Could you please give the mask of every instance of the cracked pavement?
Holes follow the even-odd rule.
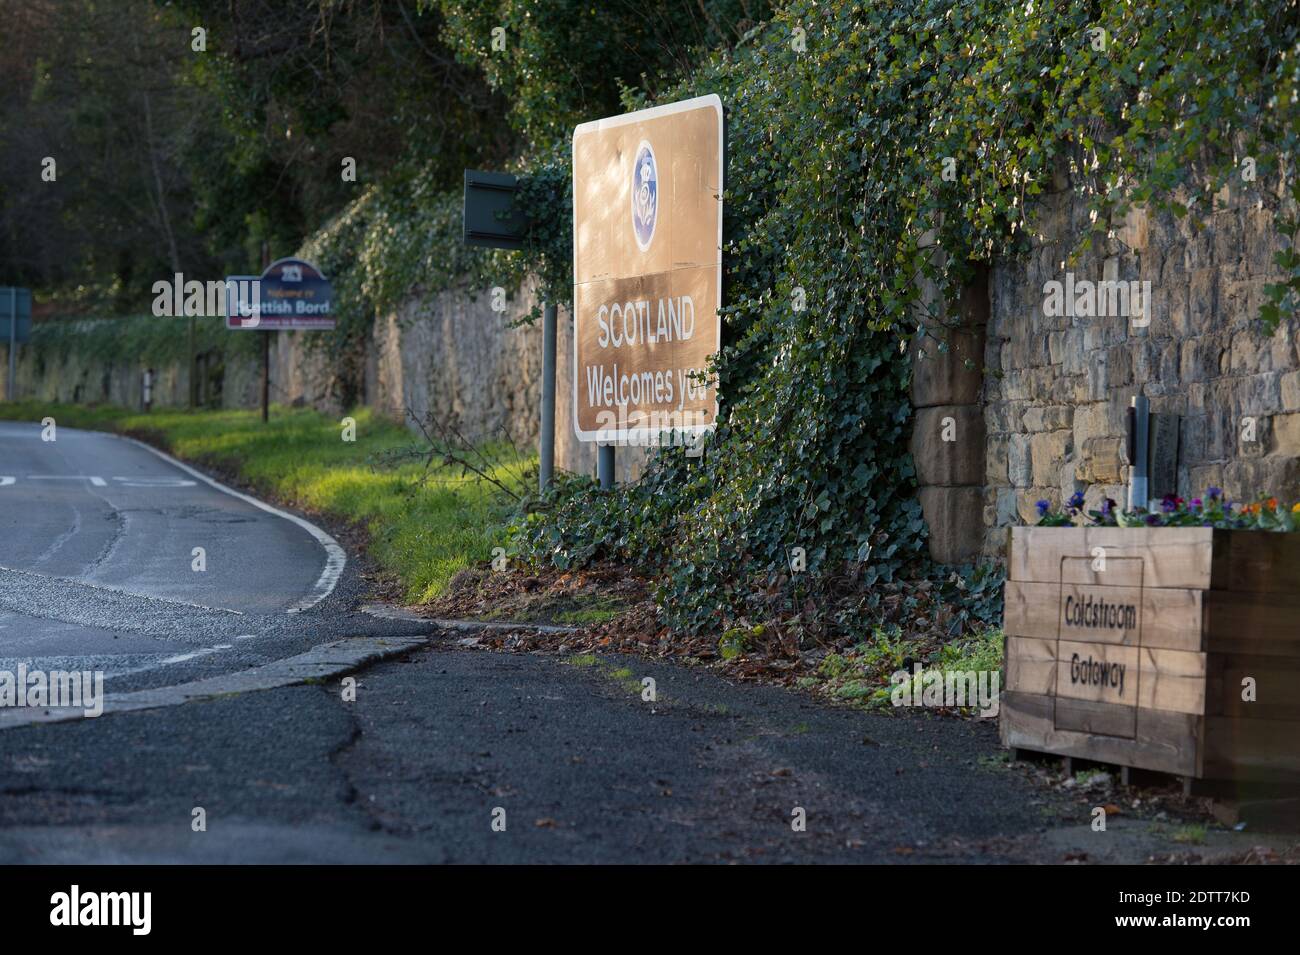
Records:
[[[331,557],[303,526],[208,485],[198,475],[113,436],[60,429],[57,446],[40,442],[38,426],[0,423],[0,508],[0,667],[104,668],[109,695],[140,692],[157,708],[110,711],[100,718],[0,727],[0,862],[414,863],[419,862],[1054,862],[1084,854],[1092,861],[1140,861],[1166,846],[1142,819],[1117,818],[1107,834],[1090,832],[1088,796],[1048,790],[1020,770],[999,765],[995,722],[874,714],[828,706],[789,689],[731,684],[716,672],[647,660],[497,653],[466,647],[462,629],[359,611],[366,592],[353,560],[328,595],[304,612],[289,612],[316,591]],[[365,644],[432,635],[430,641],[355,673],[356,701],[345,701],[334,649],[320,650],[334,670],[290,660],[326,643]],[[207,572],[191,570],[192,547],[206,548]],[[656,680],[657,700],[642,700],[641,679]],[[283,685],[271,678],[277,668],[306,683]],[[197,680],[210,689],[197,699],[183,691]],[[200,808],[207,828],[191,827]]]
[[[809,862],[1057,862],[1083,851],[1094,861],[1139,861],[1169,844],[1140,819],[1116,819],[1107,833],[1090,832],[1087,799],[1042,788],[1021,771],[989,761],[998,748],[993,722],[872,714],[823,704],[783,688],[731,684],[713,673],[670,664],[612,657],[586,666],[553,655],[496,653],[457,646],[459,634],[445,633],[430,644],[357,673],[356,700],[345,703],[339,680],[235,695],[179,706],[0,732],[0,862],[552,863]],[[632,690],[645,675],[656,679],[658,700],[650,704]],[[792,831],[794,808],[806,810],[806,832]],[[205,810],[207,831],[192,832],[193,810]],[[492,831],[493,812],[504,808],[506,831]]]

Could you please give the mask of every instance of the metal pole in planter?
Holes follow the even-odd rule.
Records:
[[[1132,399],[1129,414],[1128,450],[1131,470],[1127,505],[1129,509],[1146,508],[1148,503],[1149,398],[1138,394]]]

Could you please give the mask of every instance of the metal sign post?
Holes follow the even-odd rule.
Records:
[[[539,488],[544,491],[551,481],[554,463],[556,334],[557,310],[555,304],[548,304],[544,307],[543,320],[543,347],[541,433],[539,471]]]
[[[515,208],[515,199],[519,186],[517,177],[510,174],[465,170],[463,217],[464,241],[466,245],[514,250],[523,248],[530,220]],[[546,304],[543,313],[543,352],[539,447],[539,489],[545,491],[553,477],[555,438],[555,397],[557,310],[555,304]]]
[[[227,276],[226,327],[232,330],[255,330],[263,333],[262,348],[261,412],[263,423],[269,419],[269,388],[270,332],[282,330],[332,330],[336,323],[332,313],[332,285],[316,266],[303,260],[291,257],[278,260],[268,265],[260,276]]]
[[[17,305],[16,288],[10,287],[9,329],[7,391],[7,399],[13,402],[15,394],[16,357],[17,333]]]
[[[17,345],[27,343],[30,335],[31,311],[31,291],[21,287],[0,288],[0,318],[7,320],[7,325],[3,326],[3,339],[7,341],[8,371],[6,383],[6,396],[8,400],[16,400],[16,363]]]
[[[264,328],[261,335],[262,346],[261,367],[261,420],[265,425],[269,420],[270,333]],[[262,259],[261,263],[264,276],[269,268],[271,262],[269,244],[263,241],[262,248]]]

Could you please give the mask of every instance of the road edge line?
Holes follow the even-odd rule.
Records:
[[[313,592],[288,609],[286,613],[298,613],[310,609],[330,595],[336,587],[346,566],[346,553],[333,537],[310,521],[229,487],[153,446],[130,436],[109,432],[101,432],[131,443],[150,452],[173,466],[219,490],[271,514],[295,524],[308,532],[326,552],[326,564],[313,588]]]

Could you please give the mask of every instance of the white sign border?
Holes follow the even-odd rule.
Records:
[[[723,103],[717,93],[579,124],[575,127],[571,143],[571,168],[575,168],[577,138],[581,135],[708,106],[716,109],[718,128],[718,182],[716,259],[717,281],[715,317],[716,329],[715,341],[721,346],[723,201],[726,147]],[[573,285],[574,289],[573,356],[573,391],[572,418],[575,435],[580,442],[624,446],[656,446],[661,436],[674,432],[686,435],[699,435],[716,430],[716,420],[708,424],[671,428],[602,429],[594,431],[582,431],[578,417],[580,374],[578,360],[577,293],[578,280],[577,263],[577,221],[575,216],[573,224]],[[576,196],[576,181],[571,185]]]

